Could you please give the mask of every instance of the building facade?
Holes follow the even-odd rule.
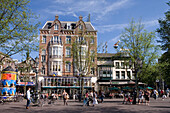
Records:
[[[133,69],[132,71],[133,66],[133,64],[131,68],[128,63],[130,59],[130,57],[126,56],[122,56],[117,54],[109,53],[98,53],[98,57],[97,55],[98,61],[97,60],[98,68],[98,89],[106,92],[110,92],[109,89],[109,88],[114,87],[119,87],[120,89],[125,86],[132,85],[136,84],[135,83],[135,79]]]
[[[60,21],[58,15],[56,15],[54,21],[47,21],[44,25],[40,31],[40,43],[39,48],[40,46],[39,53],[39,75],[41,75],[45,76],[42,85],[43,89],[44,88],[55,85],[55,90],[58,86],[59,87],[57,83],[53,84],[49,84],[45,82],[48,81],[51,83],[51,78],[52,76],[56,79],[54,80],[59,80],[58,83],[60,80],[66,81],[73,81],[76,79],[73,77],[77,77],[78,80],[79,78],[80,73],[79,70],[81,69],[77,66],[75,62],[77,58],[74,56],[73,49],[73,44],[76,42],[84,42],[80,44],[77,43],[77,46],[82,48],[80,53],[82,56],[88,53],[82,52],[87,50],[94,53],[96,56],[92,59],[93,61],[92,65],[90,67],[88,66],[90,73],[84,75],[92,78],[97,76],[97,56],[97,32],[92,25],[91,22],[84,22],[82,16],[80,16],[78,21],[77,22],[73,21]],[[79,61],[80,62],[84,60],[84,65],[86,60],[85,58]],[[67,86],[68,89],[68,85],[64,84],[62,84],[64,89],[64,86]],[[81,78],[86,80],[88,80],[85,78]],[[70,78],[67,77],[72,77],[72,79]],[[62,77],[60,79],[58,77]]]

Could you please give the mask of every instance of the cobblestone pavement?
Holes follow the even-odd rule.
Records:
[[[25,100],[22,102],[17,102],[5,103],[4,105],[0,105],[0,113],[35,113],[33,112],[40,113],[111,113],[115,112],[122,113],[137,113],[135,112],[142,113],[170,113],[170,99],[165,99],[163,102],[163,100],[159,98],[160,99],[155,100],[151,98],[150,101],[151,101],[149,106],[144,105],[146,104],[134,105],[126,104],[122,104],[122,99],[105,99],[104,102],[99,104],[94,107],[90,106],[82,106],[83,104],[79,102],[74,102],[76,101],[69,100],[68,104],[69,104],[68,106],[64,106],[62,100],[56,101],[58,102],[53,105],[49,104],[44,105],[43,107],[40,107],[34,106],[32,103],[29,109],[25,109],[26,100]]]

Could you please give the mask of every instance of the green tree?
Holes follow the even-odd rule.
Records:
[[[158,58],[159,47],[155,45],[156,39],[155,33],[153,32],[146,32],[148,31],[144,30],[144,26],[140,21],[137,23],[136,24],[134,20],[132,20],[129,26],[130,27],[125,28],[125,29],[121,36],[120,45],[121,51],[119,52],[123,51],[123,53],[128,53],[128,56],[129,56],[131,60],[131,64],[135,65],[131,67],[134,67],[133,70],[135,73],[137,78],[135,79],[138,79],[142,81],[142,79],[146,77],[148,73],[146,73],[150,66],[154,64],[155,63],[157,58]],[[136,81],[137,83],[135,84],[138,84],[138,81]],[[127,54],[123,54],[126,55],[127,55]],[[137,89],[137,86],[136,87]]]
[[[36,38],[38,33],[38,29],[37,29],[40,23],[38,22],[36,22],[37,16],[34,15],[28,7],[30,1],[28,0],[1,0],[0,9],[0,51],[3,53],[1,53],[4,57],[3,56],[0,60],[0,63],[3,63],[2,62],[5,57],[9,57],[15,54],[20,53],[28,49],[31,50],[37,50],[38,48],[38,46],[36,46]]]
[[[158,63],[162,63],[160,64],[165,66],[160,67],[160,68],[162,72],[163,73],[161,73],[164,79],[170,87],[170,81],[169,83],[170,79],[169,75],[170,71],[170,57],[169,59],[170,55],[170,9],[166,12],[165,13],[165,18],[163,19],[159,19],[158,21],[160,25],[160,28],[157,29],[158,34],[159,33],[161,40],[157,41],[161,43],[161,47],[164,52],[159,60],[160,62]],[[167,4],[170,6],[170,0]]]
[[[93,73],[96,69],[95,58],[96,60],[96,54],[97,54],[95,49],[95,44],[91,44],[91,40],[95,39],[94,38],[93,36],[88,36],[82,35],[80,39],[78,38],[80,37],[76,37],[74,41],[72,43],[72,47],[71,51],[72,51],[73,60],[72,64],[74,68],[74,72],[78,73],[77,74],[77,78],[78,76],[81,80],[81,84],[80,82],[81,88],[81,93],[83,97],[84,89],[84,80],[80,78],[84,77],[88,77],[91,73],[92,71]]]

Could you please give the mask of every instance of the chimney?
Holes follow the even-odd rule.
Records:
[[[80,14],[79,19],[80,20],[84,19],[83,18]]]
[[[59,16],[57,15],[56,15],[55,18],[57,21]]]

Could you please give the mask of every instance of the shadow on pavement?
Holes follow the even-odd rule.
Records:
[[[150,107],[157,108],[170,108],[170,106],[152,106]]]

